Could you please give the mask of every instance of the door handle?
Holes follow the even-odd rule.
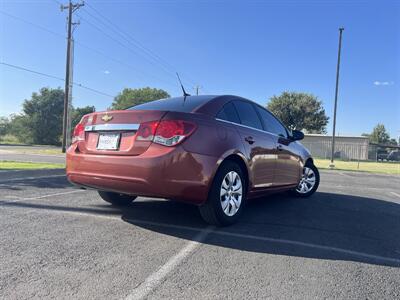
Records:
[[[253,144],[255,141],[253,137],[251,136],[247,136],[246,138],[245,136],[245,141],[249,143],[249,144]]]
[[[276,148],[278,149],[276,150],[282,151],[283,150],[283,146],[280,144],[278,144]]]

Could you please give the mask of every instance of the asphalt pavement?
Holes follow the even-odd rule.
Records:
[[[0,299],[56,298],[62,299],[319,299],[400,299],[400,177],[394,176],[332,171],[321,172],[321,184],[317,193],[309,199],[298,199],[285,194],[280,194],[249,202],[239,224],[224,228],[215,228],[204,223],[195,207],[181,203],[157,199],[139,198],[124,209],[112,207],[100,199],[95,191],[80,190],[70,185],[65,178],[63,170],[39,171],[0,171]]]

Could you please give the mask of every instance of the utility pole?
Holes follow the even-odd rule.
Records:
[[[67,134],[69,134],[67,131],[68,117],[69,99],[71,83],[70,82],[70,73],[73,72],[69,69],[73,66],[71,66],[71,58],[72,36],[72,26],[80,24],[78,23],[73,23],[72,18],[74,12],[81,7],[84,6],[84,2],[75,4],[70,0],[68,5],[66,6],[61,5],[61,11],[68,8],[68,16],[67,35],[68,33],[67,40],[67,51],[66,64],[65,87],[64,109],[63,116],[63,122],[62,145],[62,152],[65,153],[67,145]]]
[[[342,37],[342,33],[344,29],[342,26],[340,29],[339,27],[339,37],[338,58],[337,63],[336,78],[335,99],[334,106],[333,127],[332,139],[331,146],[331,159],[330,168],[334,168],[334,162],[335,142],[335,138],[336,122],[337,102],[338,97],[339,77],[340,63],[341,53]]]
[[[199,91],[202,87],[203,86],[196,85],[194,89],[195,89],[196,93],[196,95],[199,95]]]

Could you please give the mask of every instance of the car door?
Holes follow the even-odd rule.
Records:
[[[263,130],[263,126],[256,110],[256,109],[252,103],[246,101],[234,100],[233,103],[239,116],[241,126],[236,126],[245,147],[249,161],[251,179],[253,184],[253,188],[262,189],[273,185],[276,159],[276,155],[274,154],[276,146],[271,136]]]
[[[281,124],[279,120],[268,111],[260,106],[256,105],[258,111],[262,120],[265,130],[271,133],[271,135],[276,146],[273,153],[277,156],[274,180],[274,185],[278,186],[291,185],[296,184],[299,182],[302,170],[300,155],[297,150],[293,141],[290,140],[288,132],[285,127]]]

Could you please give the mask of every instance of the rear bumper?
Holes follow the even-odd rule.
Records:
[[[77,185],[96,189],[149,197],[173,199],[200,205],[206,201],[210,185],[217,165],[218,158],[187,152],[180,146],[173,148],[152,144],[146,152],[138,156],[98,155],[79,153],[74,144],[68,149],[66,158],[67,166],[67,177],[70,182]]]

